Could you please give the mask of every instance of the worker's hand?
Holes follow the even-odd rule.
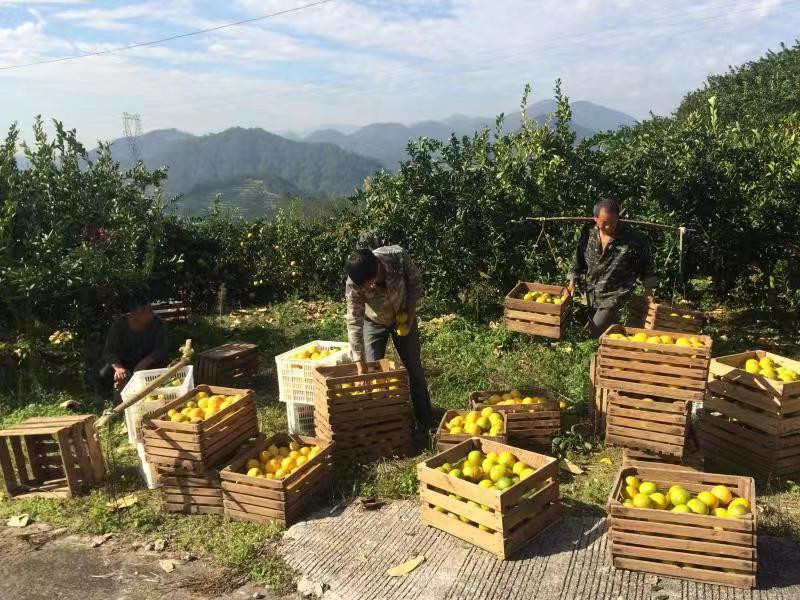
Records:
[[[129,376],[128,370],[123,367],[114,367],[114,382],[120,382],[126,380]]]
[[[571,280],[568,285],[566,289],[567,289],[567,293],[571,296],[574,294],[575,288],[575,284],[574,280]]]

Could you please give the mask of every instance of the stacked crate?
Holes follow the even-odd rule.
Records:
[[[532,388],[520,391],[521,397],[540,398],[543,402],[535,404],[488,404],[487,401],[491,396],[509,394],[511,391],[479,391],[471,393],[469,399],[471,409],[479,411],[488,406],[501,413],[506,417],[506,424],[509,444],[528,449],[549,448],[553,438],[559,435],[561,427],[560,403],[554,399],[552,392],[544,388]]]
[[[245,448],[220,472],[225,515],[238,520],[266,523],[275,520],[287,525],[296,520],[308,507],[311,500],[329,487],[332,467],[331,443],[318,438],[279,433],[269,438],[259,437]],[[257,458],[261,452],[271,446],[287,446],[293,441],[301,445],[318,445],[322,450],[288,477],[278,479],[246,475],[248,460]]]
[[[715,584],[747,588],[755,588],[757,567],[757,536],[755,484],[752,478],[651,467],[624,467],[618,475],[607,504],[609,527],[609,551],[614,567]],[[628,475],[655,483],[659,489],[667,490],[671,485],[680,485],[693,494],[721,485],[727,486],[734,495],[746,499],[750,504],[751,512],[739,518],[726,518],[709,515],[676,513],[666,510],[625,506],[622,497]]]
[[[256,344],[241,342],[230,342],[218,347],[199,353],[196,358],[197,372],[197,382],[203,384],[225,386],[235,386],[240,379],[253,377],[258,374],[258,348]]]
[[[219,470],[244,442],[258,434],[258,424],[255,405],[255,393],[251,390],[199,385],[187,394],[144,416],[142,422],[146,461],[155,469],[158,479],[163,485],[162,491],[168,512],[200,513],[219,512],[222,507],[222,497]],[[199,423],[172,422],[167,414],[170,409],[178,410],[201,392],[212,395],[239,396],[239,400]]]
[[[421,515],[424,522],[505,559],[512,555],[535,537],[560,519],[561,513],[558,478],[558,461],[550,457],[479,438],[471,438],[418,465],[419,490],[421,503]],[[502,491],[484,488],[470,481],[454,477],[436,469],[446,464],[456,464],[474,450],[499,453],[508,451],[535,470],[533,474]]]
[[[393,361],[385,360],[367,363],[365,371],[360,374],[355,363],[316,368],[314,375],[315,387],[314,422],[317,437],[335,443],[334,456],[337,461],[366,461],[384,457],[408,455],[412,449],[412,424],[413,420],[407,371]]]
[[[640,296],[635,296],[630,299],[627,306],[628,313],[627,326],[678,333],[684,333],[695,334],[700,332],[705,323],[705,316],[703,312],[685,308],[657,300],[650,301]]]
[[[715,358],[711,363],[707,397],[699,414],[698,435],[702,449],[707,456],[737,468],[744,468],[761,478],[790,476],[800,474],[800,381],[784,382],[749,373],[743,368],[747,360],[768,357],[800,373],[800,363],[762,351],[752,351]]]
[[[506,328],[511,331],[559,339],[563,336],[572,305],[572,299],[565,287],[525,282],[519,282],[506,296],[504,304],[504,323]],[[547,293],[554,297],[562,299],[560,304],[554,304],[524,299],[525,294],[529,292]]]
[[[655,399],[612,391],[609,396],[605,435],[605,443],[667,456],[683,457],[688,435],[690,421],[691,403],[686,401],[663,399]]]

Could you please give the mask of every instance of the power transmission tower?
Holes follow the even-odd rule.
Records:
[[[127,140],[129,147],[132,162],[134,163],[140,159],[139,152],[137,145],[137,138],[142,135],[141,117],[140,113],[132,114],[125,112],[123,114],[123,133]]]

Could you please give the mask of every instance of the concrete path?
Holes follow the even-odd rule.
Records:
[[[606,559],[606,521],[597,517],[568,518],[548,530],[511,560],[503,561],[454,537],[424,525],[419,519],[417,501],[394,502],[378,510],[368,511],[355,502],[331,515],[329,508],[288,529],[280,551],[285,560],[299,573],[299,589],[328,600],[457,600],[534,600],[578,600],[779,600],[800,599],[800,546],[784,540],[760,536],[758,549],[760,560],[759,589],[752,591],[694,583],[613,569]],[[418,554],[423,554],[427,560],[407,576],[392,578],[384,572]]]

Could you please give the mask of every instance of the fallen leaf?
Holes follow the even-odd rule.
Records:
[[[569,460],[565,458],[560,461],[560,468],[568,472],[576,475],[580,475],[584,473],[584,470],[574,463]]]
[[[163,559],[159,561],[160,567],[167,573],[172,573],[175,569],[175,563],[171,560],[167,559]]]
[[[418,555],[399,565],[394,566],[387,570],[386,574],[393,577],[401,576],[409,573],[416,569],[419,565],[423,563],[425,559],[424,555]]]
[[[120,509],[124,508],[128,508],[139,502],[138,501],[138,495],[134,493],[135,494],[130,494],[114,501],[108,502],[106,505],[110,512],[114,512]]]
[[[22,514],[15,516],[11,517],[7,522],[7,526],[12,527],[26,527],[29,523],[29,514]]]
[[[77,408],[77,403],[73,400],[67,400],[59,404],[59,407],[63,409],[69,410],[73,410]]]
[[[97,547],[103,544],[110,539],[114,535],[111,533],[105,533],[107,534],[91,537],[89,545],[91,548]]]

